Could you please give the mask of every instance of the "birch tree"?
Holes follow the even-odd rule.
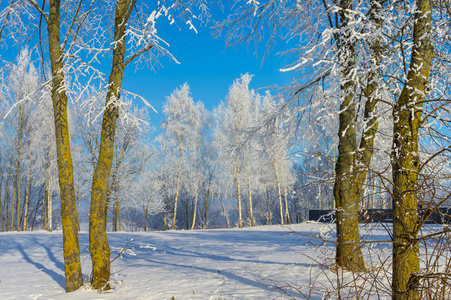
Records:
[[[192,186],[190,194],[194,194],[193,219],[192,218],[191,230],[194,230],[196,221],[198,208],[199,190],[201,181],[204,181],[200,178],[204,175],[201,172],[201,156],[203,144],[208,141],[204,141],[207,128],[206,127],[207,123],[206,121],[209,117],[207,112],[202,102],[198,102],[195,108],[195,112],[193,118],[193,133],[194,137],[193,146],[193,150],[191,154],[192,160],[195,163],[191,165],[191,168],[195,170],[195,180]],[[208,198],[207,201],[206,199],[208,206]]]
[[[270,94],[268,92],[263,99],[261,117],[260,115],[261,128],[260,132],[262,148],[265,153],[265,158],[270,166],[274,175],[276,191],[279,207],[279,216],[281,221],[281,225],[291,223],[289,214],[288,203],[288,190],[293,183],[293,178],[291,173],[292,163],[289,158],[290,144],[290,133],[284,127],[288,115],[279,113],[279,107]],[[267,202],[268,209],[270,207]]]
[[[152,130],[152,127],[145,123],[138,126],[124,118],[119,118],[118,122],[117,133],[115,140],[115,147],[111,178],[110,179],[110,185],[107,198],[107,202],[111,207],[113,218],[113,231],[121,230],[121,211],[123,206],[134,207],[133,195],[137,193],[130,189],[134,182],[139,181],[139,177],[145,174],[144,172],[147,166],[152,159],[153,153],[149,146],[150,142],[147,137]],[[143,121],[148,119],[148,111],[144,108],[140,109],[136,108],[127,113],[129,117],[133,116],[137,119]]]
[[[165,116],[162,127],[163,133],[159,136],[158,141],[162,150],[170,161],[171,175],[172,181],[173,207],[172,222],[171,227],[174,231],[176,227],[178,200],[182,189],[182,185],[186,184],[186,178],[184,178],[188,170],[188,161],[189,156],[192,151],[198,137],[199,126],[198,122],[199,118],[199,113],[190,94],[188,85],[184,84],[180,88],[175,90],[171,95],[167,97],[167,101],[162,109]],[[195,176],[199,176],[198,169]]]
[[[34,65],[31,61],[31,56],[29,51],[26,47],[20,53],[17,59],[17,63],[12,66],[7,83],[5,86],[7,100],[9,104],[9,113],[5,120],[4,129],[10,139],[8,148],[15,153],[11,153],[14,158],[14,174],[12,199],[10,217],[10,229],[20,231],[21,227],[21,218],[22,216],[21,207],[23,203],[21,203],[22,179],[22,175],[27,155],[30,150],[29,147],[31,138],[31,127],[32,101],[37,99],[37,95],[36,91],[39,83],[39,77],[36,69]]]
[[[248,138],[247,133],[249,126],[252,98],[255,96],[249,91],[249,86],[252,76],[248,74],[244,74],[239,79],[235,80],[229,90],[225,103],[221,103],[215,111],[215,117],[218,121],[218,126],[216,134],[216,142],[219,146],[221,152],[220,158],[233,179],[236,193],[238,216],[238,227],[243,228],[242,205],[242,200],[243,186],[247,177],[245,173],[247,162],[245,161]]]

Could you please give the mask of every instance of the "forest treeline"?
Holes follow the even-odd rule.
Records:
[[[106,231],[110,223],[112,230],[121,230],[125,226],[147,229],[207,228],[216,224],[241,227],[262,224],[300,222],[307,208],[334,208],[336,213],[335,261],[333,269],[368,275],[366,291],[387,290],[365,254],[372,249],[359,233],[359,210],[364,207],[393,208],[393,226],[387,229],[391,238],[392,255],[380,264],[391,264],[389,295],[394,299],[449,298],[450,263],[439,263],[441,254],[449,252],[449,230],[444,226],[423,232],[428,216],[418,218],[419,206],[433,212],[448,204],[450,196],[450,139],[449,96],[451,9],[448,1],[433,0],[391,1],[385,0],[237,1],[232,4],[220,1],[159,1],[153,6],[137,0],[95,1],[22,0],[9,2],[1,13],[2,44],[15,44],[20,50],[13,61],[3,60],[2,76],[0,180],[2,230],[18,230],[36,228],[53,229],[53,199],[60,199],[60,226],[63,230],[66,290],[73,291],[83,285],[78,245],[79,209],[82,199],[90,197],[89,222],[90,250],[93,267],[91,284],[94,289],[110,289],[110,252]],[[148,103],[138,95],[121,88],[125,69],[133,64],[152,68],[163,55],[177,62],[157,28],[182,23],[189,31],[205,24],[213,29],[215,36],[224,36],[227,46],[243,43],[265,48],[267,55],[275,43],[286,43],[284,54],[289,64],[280,71],[293,73],[293,84],[260,94],[249,89],[250,75],[244,74],[233,82],[223,102],[210,112],[190,94],[188,84],[178,87],[167,98],[163,110],[165,116],[156,142],[149,141]],[[137,108],[131,100],[140,100],[143,108]],[[365,290],[355,279],[355,291]],[[340,299],[343,286],[336,287]],[[104,64],[111,67],[108,73],[104,71]],[[216,20],[215,9],[222,10]]]
[[[295,190],[295,186],[306,185],[300,175],[305,172],[289,152],[293,145],[283,117],[273,119],[282,103],[267,93],[263,96],[248,88],[252,75],[245,74],[234,82],[224,100],[212,111],[207,111],[201,101],[194,102],[187,83],[179,87],[168,97],[163,108],[164,118],[157,138],[149,123],[152,112],[148,108],[133,106],[130,100],[124,100],[129,106],[126,116],[119,118],[117,132],[114,144],[115,149],[107,198],[108,216],[108,228],[113,231],[124,230],[158,230],[260,225],[265,224],[284,224],[303,221],[309,201],[314,205],[317,189],[307,194],[308,188]],[[2,231],[52,230],[61,227],[57,167],[51,99],[45,92],[37,92],[42,80],[28,52],[24,50],[4,86],[8,91],[3,99],[2,114],[7,115],[3,122],[0,187]],[[86,208],[93,172],[98,158],[101,121],[98,116],[102,113],[104,94],[93,89],[84,105],[70,104],[68,111],[74,169],[75,193],[78,207]],[[17,109],[18,113],[7,113],[12,109]],[[26,101],[20,101],[26,96],[31,97]],[[87,214],[80,219],[87,221]]]

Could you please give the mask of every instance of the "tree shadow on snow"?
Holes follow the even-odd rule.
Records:
[[[195,266],[176,264],[177,263],[161,262],[156,260],[150,259],[143,259],[151,263],[163,265],[170,266],[178,268],[201,271],[211,273],[220,276],[226,277],[230,280],[236,281],[241,283],[245,285],[264,290],[269,290],[280,293],[284,295],[288,294],[292,297],[295,297],[297,295],[289,291],[282,291],[278,289],[274,289],[269,287],[263,283],[259,281],[252,280],[238,275],[228,271],[223,270],[211,269]]]
[[[48,268],[43,264],[37,261],[38,260],[33,260],[20,243],[17,247],[17,249],[22,255],[26,262],[35,266],[35,267],[49,276],[62,288],[65,289],[65,277],[58,272]],[[45,250],[49,260],[53,262],[57,269],[61,270],[62,274],[64,274],[64,264],[58,260],[50,250],[50,248],[35,241],[34,240],[33,244],[41,246]],[[36,248],[32,249],[32,253],[35,254],[38,252]],[[43,258],[42,261],[46,261]]]
[[[164,245],[156,243],[152,243],[152,246],[156,247],[155,253],[159,253],[164,254],[176,256],[186,257],[190,256],[191,257],[198,258],[207,259],[224,262],[238,262],[259,264],[266,265],[264,264],[272,265],[291,266],[291,265],[307,267],[320,267],[320,265],[314,263],[294,262],[296,263],[288,262],[281,262],[266,260],[262,260],[243,258],[239,258],[237,257],[233,258],[228,256],[213,254],[210,252],[198,252],[186,249],[187,248],[175,248],[168,245]],[[139,257],[142,258],[142,256]]]

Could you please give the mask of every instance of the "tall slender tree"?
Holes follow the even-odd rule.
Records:
[[[249,149],[248,144],[249,141],[247,133],[250,123],[251,104],[255,95],[249,90],[249,86],[252,76],[248,74],[244,74],[232,84],[228,92],[226,103],[221,103],[215,112],[215,116],[218,121],[218,125],[216,135],[216,142],[219,146],[221,159],[226,163],[229,173],[233,179],[236,198],[237,199],[238,223],[239,228],[243,228],[242,205],[242,198],[243,188],[248,178],[246,174],[246,153]]]
[[[356,113],[355,96],[357,85],[356,79],[353,76],[355,65],[355,46],[356,40],[352,36],[352,28],[348,26],[354,19],[354,9],[352,0],[342,0],[338,6],[340,22],[339,28],[343,29],[342,35],[336,39],[339,50],[339,63],[343,66],[341,87],[342,95],[340,101],[339,126],[338,135],[339,139],[338,150],[338,155],[335,167],[335,172],[336,180],[334,186],[334,195],[337,211],[337,218],[336,222],[337,234],[337,247],[336,256],[337,264],[350,270],[359,271],[364,270],[365,266],[360,246],[360,240],[358,222],[359,224],[359,218],[358,214],[359,210],[360,196],[357,190],[357,167],[358,163],[355,156],[357,150],[356,131]]]
[[[107,212],[106,199],[109,188],[109,183],[113,158],[115,133],[116,129],[116,122],[119,117],[119,102],[124,71],[126,64],[125,58],[126,44],[125,36],[126,26],[136,4],[136,0],[118,0],[116,3],[114,30],[112,69],[110,73],[102,124],[102,132],[100,142],[100,148],[97,163],[93,176],[91,192],[91,203],[89,223],[89,228],[90,250],[93,268],[92,285],[94,289],[110,289],[108,282],[110,277],[110,250],[106,232],[106,220],[105,216]]]
[[[418,197],[419,190],[418,177],[420,168],[419,147],[419,131],[422,120],[422,106],[427,96],[430,72],[434,55],[434,49],[431,42],[431,29],[433,2],[429,0],[417,0],[413,25],[413,48],[411,54],[410,63],[405,85],[396,103],[393,111],[394,117],[393,156],[393,243],[393,299],[400,300],[420,299],[414,278],[420,267],[419,256],[417,221]]]
[[[67,111],[68,99],[66,88],[64,64],[63,51],[62,45],[60,40],[61,32],[61,24],[60,12],[61,4],[60,0],[49,0],[48,13],[44,12],[43,8],[34,0],[29,0],[47,24],[48,40],[52,77],[52,98],[54,111],[57,157],[59,173],[59,180],[61,199],[61,215],[63,231],[63,238],[65,269],[66,289],[67,292],[75,291],[82,286],[83,282],[81,269],[80,256],[78,237],[78,217],[76,207],[75,194],[73,176],[73,167],[70,143],[68,119]]]
[[[170,177],[172,178],[173,210],[171,227],[174,231],[176,227],[178,203],[182,189],[186,189],[187,185],[185,176],[188,171],[188,159],[195,152],[199,131],[199,108],[201,107],[196,106],[190,94],[188,85],[184,84],[178,89],[177,89],[168,97],[163,109],[165,116],[162,126],[164,132],[158,137],[158,141],[162,150],[168,158],[170,162]],[[200,176],[198,174],[193,176]]]

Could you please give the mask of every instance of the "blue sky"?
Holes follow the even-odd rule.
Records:
[[[176,26],[162,20],[158,25],[159,36],[169,43],[168,49],[180,63],[179,65],[167,58],[161,58],[154,71],[146,67],[135,68],[135,64],[130,64],[125,71],[122,88],[132,93],[142,95],[159,113],[150,112],[151,123],[158,129],[163,118],[162,109],[166,97],[176,88],[186,82],[189,84],[194,101],[202,101],[208,110],[212,110],[220,101],[224,100],[234,79],[247,72],[254,75],[250,88],[255,89],[262,88],[274,85],[283,86],[288,85],[292,80],[294,72],[282,72],[278,71],[289,64],[290,59],[277,54],[286,49],[285,42],[280,41],[269,52],[263,61],[263,55],[266,49],[264,43],[257,49],[252,46],[242,45],[226,48],[224,36],[214,39],[210,27],[213,23],[205,25],[195,24],[197,33],[182,22]],[[14,45],[10,44],[7,50],[1,52],[2,58],[13,61],[19,50]],[[101,63],[107,78],[110,70],[111,56]],[[220,11],[216,8],[212,8],[213,17],[220,18],[226,17],[226,13]],[[34,32],[31,47],[37,46],[37,32]],[[144,104],[136,98],[136,105],[141,106]]]
[[[186,82],[190,85],[191,93],[194,101],[200,100],[205,104],[206,108],[210,110],[226,97],[228,90],[234,79],[247,72],[254,75],[250,88],[256,89],[276,84],[280,86],[288,85],[291,81],[293,76],[293,72],[283,73],[278,70],[288,64],[289,59],[276,54],[286,48],[284,42],[279,42],[262,61],[264,50],[264,45],[257,49],[257,56],[254,48],[242,44],[232,48],[226,48],[224,38],[213,39],[211,31],[208,27],[197,26],[197,34],[186,26],[180,26],[181,30],[175,25],[166,24],[163,32],[159,29],[160,36],[171,45],[168,49],[181,64],[174,63],[167,58],[160,59],[161,66],[157,67],[155,72],[146,68],[135,69],[132,65],[128,66],[124,77],[123,88],[131,92],[139,94],[145,98],[159,112],[150,114],[152,124],[157,127],[160,123],[162,118],[162,106],[166,97],[176,88]]]

